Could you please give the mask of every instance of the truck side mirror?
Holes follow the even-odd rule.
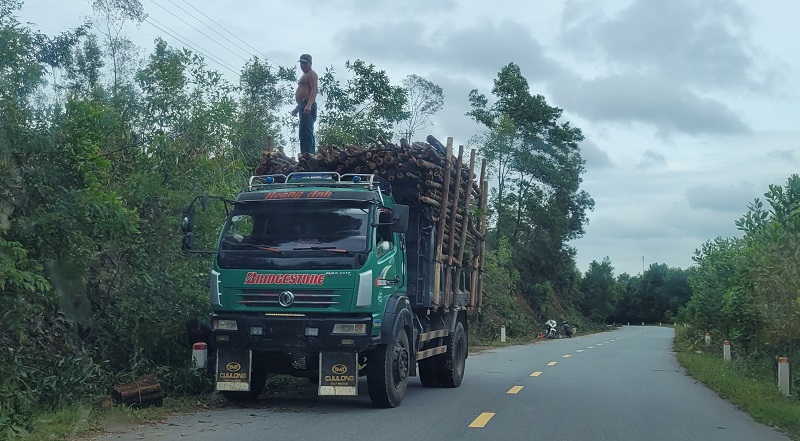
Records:
[[[188,204],[190,205],[185,206],[181,223],[181,230],[185,233],[189,233],[193,231],[194,220],[195,212],[195,208],[193,204]]]
[[[408,229],[409,217],[409,206],[407,205],[395,204],[393,207],[392,232],[402,233],[406,233]]]

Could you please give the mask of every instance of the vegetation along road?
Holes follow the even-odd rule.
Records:
[[[655,441],[693,440],[722,441],[748,440],[773,441],[789,439],[770,428],[760,424],[685,374],[672,353],[673,329],[664,327],[630,326],[603,333],[492,350],[470,356],[462,387],[455,389],[425,389],[414,378],[402,406],[395,409],[373,409],[369,403],[365,383],[360,385],[361,396],[346,400],[316,397],[311,389],[304,394],[264,398],[249,406],[206,411],[171,419],[163,424],[140,426],[127,432],[95,437],[94,441],[190,439],[196,441],[227,439],[282,439],[291,438],[338,440],[353,439],[368,434],[374,439],[397,440],[417,439],[502,440],[519,440],[523,439],[600,441],[645,439]],[[396,430],[387,421],[403,425],[403,430]]]

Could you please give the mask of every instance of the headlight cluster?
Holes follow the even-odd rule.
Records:
[[[367,327],[366,324],[348,324],[340,323],[334,325],[332,332],[334,334],[366,334]]]

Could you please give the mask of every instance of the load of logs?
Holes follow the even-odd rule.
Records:
[[[467,267],[472,271],[469,306],[480,308],[481,303],[483,260],[485,245],[487,189],[485,160],[481,167],[480,180],[476,183],[475,154],[472,150],[469,165],[463,161],[463,146],[460,145],[457,157],[452,154],[452,138],[448,138],[446,147],[433,136],[427,136],[427,143],[419,142],[409,143],[403,138],[399,145],[380,139],[367,146],[346,145],[321,147],[316,154],[302,153],[295,159],[272,147],[269,141],[254,175],[284,175],[302,171],[373,174],[389,182],[394,193],[401,195],[398,202],[415,206],[430,213],[432,220],[437,223],[435,256],[434,305],[450,308],[458,302],[452,289],[445,289],[443,293],[439,292],[441,274],[444,273],[444,287],[453,287],[461,277],[462,268]]]
[[[163,404],[163,392],[160,383],[154,374],[149,374],[138,378],[131,382],[117,385],[112,388],[111,393],[111,397],[115,403],[127,405],[134,407],[145,407],[155,405],[159,406]]]

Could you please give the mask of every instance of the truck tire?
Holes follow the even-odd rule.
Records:
[[[250,391],[222,391],[221,393],[227,401],[239,403],[255,401],[261,394],[265,387],[267,376],[268,375],[266,369],[254,369],[252,373],[251,384]]]
[[[465,368],[465,362],[467,354],[467,337],[463,326],[461,322],[457,322],[454,332],[446,338],[447,344],[447,351],[442,358],[436,357],[441,360],[437,370],[439,375],[439,382],[442,387],[456,388],[460,386],[463,379]]]
[[[367,381],[370,398],[373,406],[383,408],[393,408],[399,406],[403,399],[407,389],[411,358],[409,341],[407,334],[403,328],[399,327],[395,330],[393,341],[388,344],[383,344],[370,351],[367,361]]]

